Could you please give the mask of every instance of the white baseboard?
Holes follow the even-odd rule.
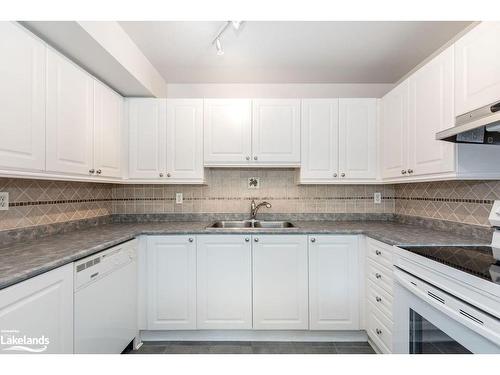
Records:
[[[141,331],[140,336],[142,341],[275,341],[316,342],[368,342],[367,332],[363,330],[357,331],[282,331],[268,330],[264,331],[252,330],[191,330],[189,331]]]

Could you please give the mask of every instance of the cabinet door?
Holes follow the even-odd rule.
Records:
[[[322,236],[310,236],[309,249],[309,292],[310,330],[359,330],[359,273],[358,242],[356,236]]]
[[[500,65],[499,61],[500,51],[500,22],[482,22],[456,42],[455,47],[455,114],[457,116],[500,100]]]
[[[171,179],[193,181],[203,181],[203,99],[168,99],[167,104],[166,164],[167,178]]]
[[[340,177],[344,179],[375,179],[377,174],[377,100],[372,98],[367,99],[339,99],[339,167]]]
[[[182,236],[149,236],[148,241],[147,265],[148,273],[148,329],[155,330],[177,330],[196,329],[196,243],[194,237]]]
[[[234,235],[209,235],[197,237],[197,329],[252,329],[252,300],[251,247],[250,236]]]
[[[253,237],[253,329],[308,329],[308,259],[307,236],[293,235],[261,235]]]
[[[300,164],[300,100],[296,99],[259,99],[253,101],[252,134],[252,140],[253,161],[258,163],[279,164],[290,164],[295,165]]]
[[[2,331],[12,331],[12,334],[2,333],[2,343],[0,347],[0,353],[22,353],[39,352],[56,354],[73,353],[73,265],[69,264],[64,266],[11,286],[0,291],[0,326]],[[25,336],[31,338],[43,339],[47,342],[35,345],[23,345],[18,349],[12,348],[20,344],[9,345],[8,340],[12,338],[21,338]]]
[[[43,171],[45,167],[45,101],[46,95],[45,88],[46,48],[44,44],[35,38],[20,26],[12,22],[0,22],[0,49],[3,57],[0,61],[0,100],[2,107],[0,114],[0,168],[19,170]]]
[[[252,154],[251,143],[251,109],[252,105],[251,100],[243,99],[206,99],[204,103],[204,161],[206,165],[245,164],[249,163]]]
[[[436,140],[435,136],[437,132],[454,126],[453,93],[453,47],[446,50],[411,76],[409,80],[410,88],[409,123],[409,167],[414,175],[424,175],[438,173],[453,172],[455,168],[455,144]]]
[[[408,115],[409,87],[408,80],[406,80],[382,98],[383,117],[381,129],[381,145],[382,167],[382,177],[387,178],[403,177],[406,175],[401,172],[408,170]]]
[[[308,99],[302,100],[301,117],[301,164],[300,175],[301,181],[330,180],[338,178],[338,147],[339,143],[338,134],[338,99]]]
[[[94,81],[87,73],[53,50],[47,49],[47,85],[46,164],[47,171],[73,174],[88,175],[93,166],[93,130],[94,110],[93,106],[94,98]]]
[[[95,81],[94,96],[95,97],[94,104],[95,113],[94,126],[94,165],[97,175],[108,177],[121,177],[121,133],[123,105],[123,98],[110,89],[99,82]]]
[[[140,179],[159,179],[161,174],[165,175],[164,170],[165,166],[166,112],[166,101],[163,99],[128,99],[129,128],[129,177]]]

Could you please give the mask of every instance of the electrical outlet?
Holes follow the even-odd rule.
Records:
[[[375,192],[374,195],[374,203],[377,204],[381,204],[381,193],[379,192]]]
[[[0,192],[0,210],[8,210],[9,208],[9,193],[7,192]]]
[[[248,189],[259,189],[260,187],[260,178],[258,177],[251,177],[247,179],[249,180],[248,181],[247,185]]]
[[[182,204],[183,202],[183,193],[176,193],[176,204]]]

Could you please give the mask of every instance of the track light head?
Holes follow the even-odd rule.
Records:
[[[224,53],[224,51],[223,51],[221,43],[219,37],[218,39],[217,37],[215,45],[216,43],[217,54],[218,56],[222,56]]]

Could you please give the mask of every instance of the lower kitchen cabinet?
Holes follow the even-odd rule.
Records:
[[[2,339],[1,349],[3,353],[23,353],[38,352],[58,354],[63,353],[73,353],[73,265],[69,264],[14,285],[0,291],[0,327]],[[41,343],[31,344],[20,342],[14,342],[10,345],[11,340],[24,337],[37,340]],[[26,347],[26,350],[20,349],[9,351],[9,347],[18,346]]]
[[[241,235],[206,235],[197,237],[197,329],[252,329],[252,247],[249,236]]]
[[[360,304],[359,295],[359,263],[358,240],[357,236],[325,235],[309,236],[309,302],[310,330],[360,330],[359,308]]]
[[[309,325],[308,308],[308,259],[307,236],[303,235],[259,235],[253,237],[253,328],[262,330],[272,329],[307,330]]]
[[[148,306],[147,313],[147,325],[150,330],[181,330],[196,329],[196,242],[194,236],[174,236],[149,236],[148,241],[147,265],[148,291],[147,302]]]

